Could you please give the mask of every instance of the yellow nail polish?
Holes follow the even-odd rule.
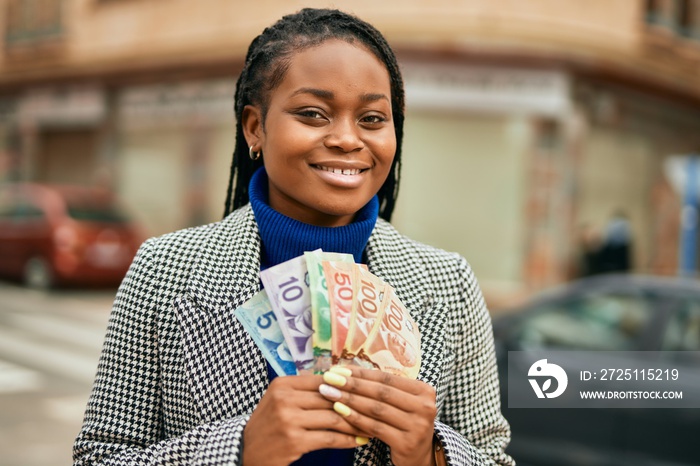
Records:
[[[345,377],[349,377],[352,376],[352,371],[349,369],[345,367],[339,366],[334,366],[329,369],[329,370],[334,373],[341,375]]]
[[[361,446],[365,445],[369,443],[369,438],[365,437],[358,436],[355,438],[357,446],[358,445]]]
[[[335,411],[339,414],[344,417],[346,417],[350,415],[352,411],[351,410],[348,406],[340,402],[335,402],[333,406],[334,411]]]
[[[347,379],[341,375],[328,371],[323,374],[323,380],[330,385],[339,387],[343,387],[347,383]]]

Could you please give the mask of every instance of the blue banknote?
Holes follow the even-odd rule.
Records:
[[[292,355],[291,355],[278,321],[266,292],[262,290],[234,311],[235,315],[260,349],[267,360],[278,375],[297,375],[297,370]]]

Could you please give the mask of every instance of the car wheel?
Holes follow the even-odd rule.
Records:
[[[25,286],[33,289],[46,290],[50,288],[53,284],[53,274],[47,261],[40,257],[34,257],[29,259],[25,265],[23,278]]]

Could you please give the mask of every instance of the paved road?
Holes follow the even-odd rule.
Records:
[[[0,282],[0,413],[0,466],[41,466],[70,465],[72,443],[82,423],[82,416],[95,372],[115,290],[38,292]]]

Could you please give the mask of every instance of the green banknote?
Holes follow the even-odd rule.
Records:
[[[317,373],[323,373],[331,367],[332,332],[332,323],[328,290],[323,267],[323,261],[333,261],[354,263],[353,255],[318,251],[311,251],[304,254],[306,258],[311,295],[311,307],[313,334],[313,351],[314,361],[313,370]]]

